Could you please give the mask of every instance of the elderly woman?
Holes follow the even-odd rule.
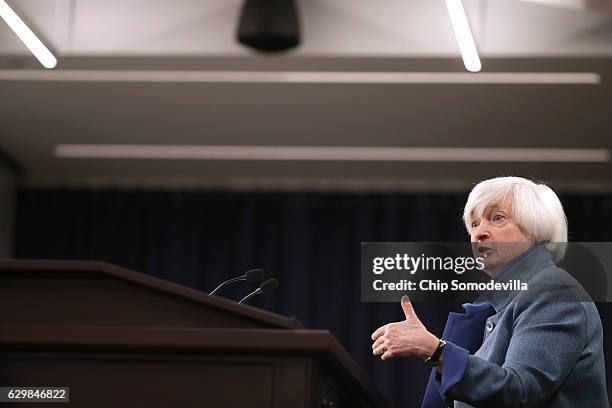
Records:
[[[602,325],[596,308],[577,281],[554,264],[563,257],[567,240],[567,224],[562,206],[557,196],[548,186],[517,177],[501,177],[484,181],[475,186],[468,198],[463,217],[474,248],[484,258],[485,270],[497,283],[518,279],[532,287],[553,282],[563,291],[540,291],[537,296],[514,292],[484,293],[475,303],[463,305],[466,313],[451,313],[441,339],[430,333],[420,321],[406,295],[401,302],[406,320],[381,326],[372,335],[373,353],[384,360],[402,356],[417,356],[433,365],[422,407],[608,407],[602,337]]]

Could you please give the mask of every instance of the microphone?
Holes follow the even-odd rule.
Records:
[[[240,276],[229,279],[223,282],[218,286],[211,292],[210,291],[209,296],[213,295],[218,291],[225,286],[238,281],[256,282],[262,280],[264,277],[264,271],[261,269],[254,269],[248,271],[244,274]]]
[[[261,283],[258,288],[254,291],[250,293],[237,303],[242,304],[254,296],[261,294],[265,294],[270,292],[277,288],[279,284],[277,279],[271,278]]]

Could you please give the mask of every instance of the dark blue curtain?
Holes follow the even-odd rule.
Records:
[[[281,287],[272,294],[253,299],[252,304],[284,315],[295,315],[309,329],[329,329],[349,351],[362,368],[365,375],[397,406],[419,406],[425,387],[429,371],[419,360],[399,359],[383,362],[371,355],[370,333],[382,324],[402,319],[400,304],[365,304],[360,302],[360,243],[364,241],[458,241],[468,239],[461,221],[461,213],[467,194],[362,193],[161,192],[113,190],[80,190],[20,188],[17,195],[14,252],[16,258],[39,259],[90,259],[106,261],[202,290],[209,291],[225,278],[242,273],[248,269],[260,267],[280,281]],[[612,195],[567,195],[562,197],[570,224],[570,239],[574,241],[610,241],[612,237]],[[428,329],[440,336],[448,312],[458,305],[416,304],[415,309]],[[612,306],[599,303],[605,332],[608,361],[612,361],[612,337],[608,332],[612,318]],[[252,288],[244,286],[227,289],[222,295],[237,299]]]

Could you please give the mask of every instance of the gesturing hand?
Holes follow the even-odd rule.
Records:
[[[405,316],[405,320],[398,322],[390,323],[380,327],[373,333],[371,337],[374,342],[372,346],[374,355],[381,355],[381,360],[386,360],[394,357],[401,356],[405,357],[414,356],[425,359],[432,355],[436,349],[438,344],[438,338],[428,331],[418,318],[407,295],[404,295],[401,300],[401,306]]]

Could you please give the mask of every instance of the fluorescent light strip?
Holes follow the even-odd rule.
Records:
[[[166,83],[272,83],[295,84],[322,84],[326,83],[337,84],[598,84],[602,82],[599,74],[590,72],[492,72],[473,74],[462,72],[342,72],[320,71],[164,71],[150,70],[146,71],[126,70],[117,71],[85,70],[58,70],[54,71],[34,70],[0,70],[0,81],[48,81],[71,82],[143,82]]]
[[[57,157],[64,158],[144,159],[180,159],[203,160],[290,160],[313,161],[379,161],[474,162],[609,162],[611,153],[606,149],[559,149],[531,148],[436,148],[414,147],[359,147],[295,146],[251,146],[173,145],[113,145],[91,144],[61,144],[56,146],[54,152]]]
[[[42,42],[13,10],[5,0],[0,0],[0,16],[8,25],[44,67],[49,69],[54,68],[57,64],[57,60],[55,57]]]
[[[461,0],[446,0],[446,4],[456,39],[461,53],[465,68],[471,72],[477,72],[481,70],[481,64],[476,47],[464,9],[463,5]]]
[[[521,0],[525,2],[538,4],[547,6],[577,10],[586,10],[595,4],[590,4],[590,0]]]

